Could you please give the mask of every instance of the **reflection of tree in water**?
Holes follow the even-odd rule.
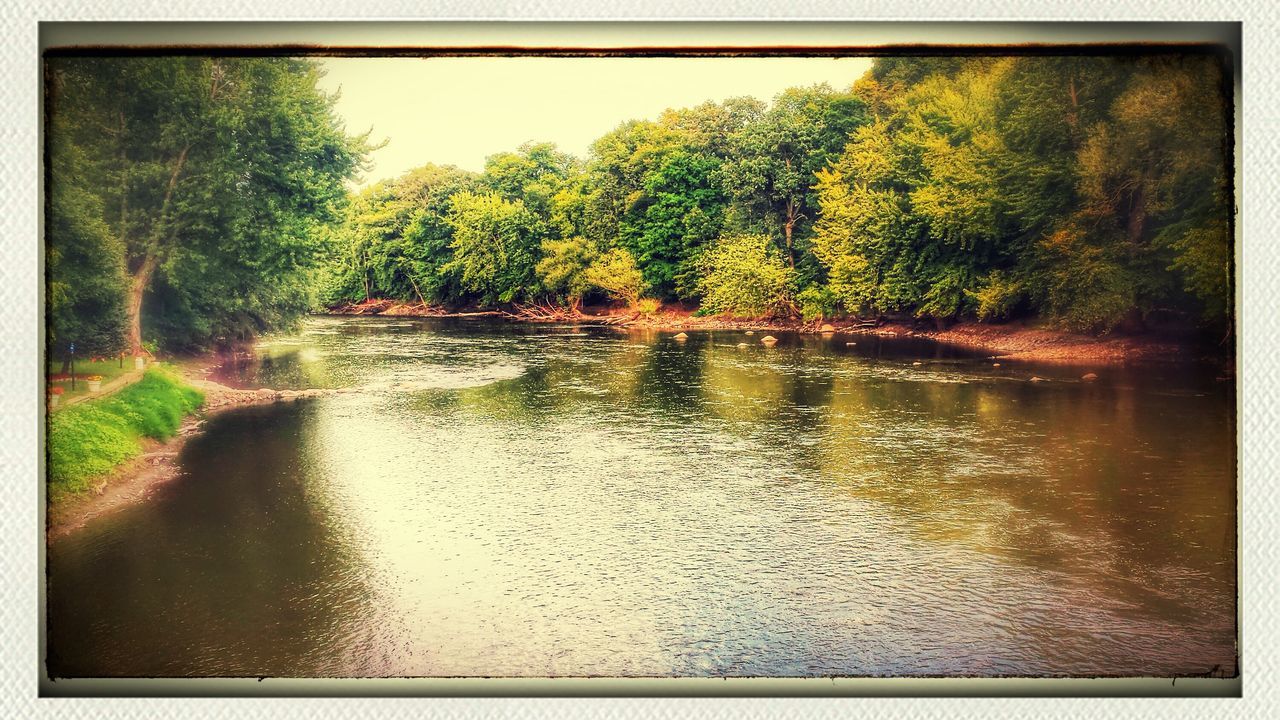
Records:
[[[693,342],[678,346],[671,340],[641,346],[627,338],[607,337],[563,352],[545,353],[519,377],[456,391],[459,407],[492,419],[511,422],[538,422],[578,412],[607,413],[613,420],[623,420],[630,413],[640,413],[632,419],[643,423],[643,416],[691,420],[699,416],[701,403],[699,390],[704,344]]]
[[[871,498],[899,511],[917,533],[941,542],[957,543],[1095,584],[1104,595],[1143,605],[1163,605],[1163,613],[1185,616],[1203,611],[1218,617],[1234,606],[1234,476],[1230,412],[1218,397],[1172,399],[1144,389],[1104,386],[1054,386],[1002,381],[959,383],[869,382],[849,381],[837,383],[824,447],[824,473],[856,496]]]
[[[657,413],[665,418],[681,421],[691,421],[705,416],[706,410],[701,393],[701,387],[705,365],[704,357],[710,344],[710,339],[706,334],[696,333],[683,342],[667,337],[653,338],[635,366],[636,383],[631,389],[630,402],[638,409],[647,413]]]
[[[51,547],[49,557],[50,574],[58,580],[49,586],[49,667],[52,674],[66,676],[327,675],[355,672],[334,642],[345,637],[351,613],[370,594],[358,572],[351,543],[338,536],[343,526],[318,506],[307,488],[308,461],[301,451],[308,409],[299,406],[247,408],[211,421],[209,431],[185,446],[181,461],[186,474],[147,503],[128,508]]]
[[[802,350],[781,348],[768,350],[721,345],[707,353],[701,391],[712,414],[724,423],[726,429],[776,453],[790,465],[809,470],[813,467],[814,455],[807,450],[823,422],[829,406],[833,383],[832,375],[820,366],[830,359],[810,356]],[[805,364],[809,364],[805,372],[796,372],[793,363]]]

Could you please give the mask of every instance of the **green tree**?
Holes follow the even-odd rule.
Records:
[[[463,192],[451,197],[451,208],[447,221],[453,229],[453,259],[443,267],[446,272],[457,272],[462,285],[466,290],[479,296],[481,302],[487,304],[511,302],[537,293],[535,267],[538,258],[537,219],[520,200],[508,201],[494,193],[478,194]]]
[[[625,301],[629,307],[636,307],[645,288],[643,277],[632,255],[624,248],[615,248],[598,257],[583,273],[583,280],[589,287],[598,289],[613,299]]]
[[[746,316],[758,316],[792,311],[795,277],[795,273],[781,256],[770,238],[764,235],[731,235],[719,238],[700,258],[701,291],[703,298],[703,309],[715,313],[727,313]]]
[[[123,249],[102,218],[103,208],[98,198],[85,190],[77,180],[84,171],[85,163],[79,148],[69,143],[60,143],[53,148],[48,171],[50,180],[49,221],[46,230],[46,343],[49,356],[62,358],[65,366],[70,360],[69,346],[74,343],[81,356],[106,355],[123,350],[125,326],[124,298]]]
[[[731,136],[732,155],[723,170],[723,183],[742,212],[742,227],[781,235],[783,253],[791,267],[796,267],[798,234],[803,232],[805,222],[813,220],[817,210],[816,198],[811,191],[818,173],[843,150],[848,134],[868,120],[865,103],[851,92],[834,92],[827,84],[808,88],[791,88],[780,93],[772,105],[758,120],[743,127]]]
[[[552,239],[543,240],[541,244],[542,258],[535,267],[535,272],[543,288],[565,302],[575,311],[579,309],[583,298],[593,287],[588,274],[589,269],[599,256],[599,252],[593,242],[581,237],[573,237],[564,240]]]
[[[244,336],[291,317],[310,306],[310,274],[319,253],[317,227],[335,219],[346,194],[343,183],[358,169],[366,146],[362,138],[348,138],[333,110],[333,99],[316,88],[320,69],[313,61],[283,58],[159,57],[152,58],[58,59],[49,61],[54,114],[63,113],[66,132],[50,139],[52,147],[67,142],[84,149],[111,235],[120,240],[127,277],[128,346],[137,353],[142,348],[144,316],[169,345],[200,345],[220,337]]]
[[[447,222],[451,196],[477,187],[477,176],[454,167],[429,164],[408,172],[394,180],[376,184],[356,195],[348,206],[343,222],[329,233],[328,273],[323,282],[322,301],[329,303],[378,297],[433,303],[447,302],[456,299],[459,291],[453,278],[441,270],[451,258],[452,227]]]

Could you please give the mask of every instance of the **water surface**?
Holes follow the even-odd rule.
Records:
[[[352,393],[221,413],[182,450],[180,476],[145,502],[101,518],[49,547],[49,669],[57,676],[184,676],[1159,675],[1235,671],[1235,434],[1233,389],[1202,368],[1172,365],[1127,370],[993,363],[980,355],[920,341],[787,335],[771,350],[739,332],[694,332],[682,343],[665,333],[425,319],[317,318],[222,369],[221,379],[244,387],[345,387]],[[1093,384],[1076,379],[1091,369],[1102,377]]]

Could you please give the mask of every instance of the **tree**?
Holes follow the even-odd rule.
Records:
[[[723,184],[731,193],[735,202],[745,213],[745,227],[769,232],[780,231],[783,252],[789,265],[794,268],[797,260],[796,239],[803,223],[813,219],[818,205],[811,191],[818,172],[840,153],[850,132],[868,120],[865,103],[850,92],[834,92],[827,84],[808,88],[791,88],[782,92],[759,120],[746,125],[731,136],[731,158],[724,168]]]
[[[443,269],[459,273],[461,284],[469,292],[476,293],[484,304],[505,303],[534,294],[536,287],[535,265],[537,261],[539,244],[536,235],[536,218],[520,200],[508,201],[494,193],[478,194],[464,192],[453,196],[447,220],[453,230],[453,258]]]
[[[441,269],[451,258],[452,227],[447,222],[451,196],[477,187],[478,178],[473,174],[454,167],[429,164],[410,171],[392,181],[381,182],[357,194],[348,206],[343,222],[329,234],[329,271],[324,281],[323,300],[328,303],[376,297],[439,303],[456,299],[459,291],[451,277]]]
[[[583,280],[588,286],[602,291],[612,298],[626,302],[629,307],[636,307],[644,290],[644,281],[633,257],[626,249],[616,248],[598,257],[583,273]]]
[[[362,138],[347,137],[333,111],[333,99],[316,89],[319,69],[313,61],[282,58],[160,57],[50,60],[55,113],[62,113],[66,133],[50,139],[51,145],[70,143],[82,148],[92,165],[109,232],[121,242],[127,279],[128,346],[135,352],[142,351],[144,318],[149,312],[170,345],[204,344],[218,336],[239,335],[268,326],[308,306],[308,282],[302,280],[317,260],[317,227],[334,219],[346,194],[342,183],[357,170],[367,146]]]
[[[69,347],[73,342],[82,355],[110,355],[122,350],[125,327],[123,249],[102,219],[103,209],[97,197],[86,191],[76,180],[85,170],[85,162],[79,147],[61,142],[52,149],[49,167],[49,222],[46,229],[46,341],[49,354],[63,357],[64,365],[69,363]]]
[[[716,172],[720,164],[714,157],[700,152],[680,149],[669,154],[645,177],[644,190],[647,202],[638,222],[638,230],[632,243],[642,267],[646,283],[661,296],[691,298],[696,294],[696,274],[694,264],[698,255],[723,229],[727,199],[721,189]]]
[[[782,258],[770,238],[763,235],[730,235],[718,239],[700,259],[701,290],[703,297],[703,309],[715,313],[730,313],[738,315],[759,316],[791,310],[794,287],[795,273]]]
[[[591,241],[581,237],[573,237],[565,240],[543,239],[541,246],[543,257],[536,265],[535,271],[543,288],[567,302],[571,309],[578,312],[583,298],[593,287],[588,271],[599,256],[599,251]]]

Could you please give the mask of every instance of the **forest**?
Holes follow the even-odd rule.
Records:
[[[327,95],[315,86],[320,68],[311,60],[271,58],[54,59],[47,62],[46,288],[50,353],[73,341],[89,352],[187,350],[254,336],[318,309],[382,298],[447,308],[515,308],[536,304],[575,312],[585,303],[609,303],[647,314],[669,304],[706,314],[807,320],[900,315],[935,322],[1029,320],[1088,334],[1183,326],[1221,338],[1233,332],[1232,122],[1223,57],[1213,54],[1118,56],[880,58],[847,88],[793,87],[767,101],[746,97],[663,111],[656,119],[627,120],[595,141],[584,159],[537,141],[489,156],[481,173],[431,163],[361,190],[352,190],[372,147],[366,135],[350,136]]]

